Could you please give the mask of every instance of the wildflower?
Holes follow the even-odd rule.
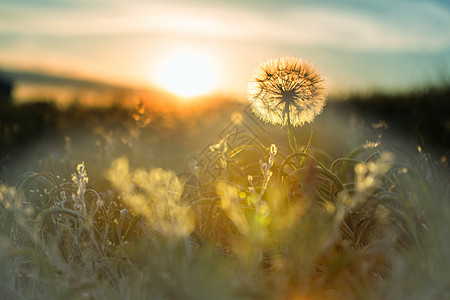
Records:
[[[129,205],[130,211],[134,214],[142,214],[146,220],[150,223],[153,229],[164,234],[169,237],[183,237],[190,234],[194,228],[194,216],[191,207],[178,206],[183,190],[182,182],[178,178],[173,171],[168,171],[158,168],[147,171],[143,169],[139,169],[134,171],[130,170],[129,162],[125,157],[121,157],[113,162],[108,172],[108,178],[116,189],[120,191],[125,204]],[[121,214],[126,212],[122,209]]]
[[[86,191],[86,186],[88,182],[89,179],[87,175],[85,165],[83,161],[82,163],[78,164],[76,168],[76,172],[72,174],[72,180],[74,184],[74,185],[77,189],[76,195],[72,193],[72,198],[75,203],[74,208],[79,211],[86,215],[86,206],[85,199],[84,195]]]
[[[271,155],[275,156],[277,153],[277,148],[275,144],[272,144],[270,148],[270,151]]]
[[[136,123],[136,126],[139,128],[144,128],[149,124],[151,120],[150,118],[146,116],[145,108],[145,104],[143,100],[141,98],[136,105],[136,110],[132,115],[132,116]]]
[[[84,162],[81,163],[76,166],[76,173],[72,173],[72,180],[77,188],[77,196],[83,195],[85,190],[86,185],[88,182],[88,178],[85,167]]]
[[[311,122],[322,110],[325,103],[326,92],[322,77],[315,67],[307,62],[297,58],[291,57],[287,57],[267,61],[267,62],[260,64],[248,86],[248,95],[251,102],[253,112],[264,121],[273,124],[301,126],[305,123]]]

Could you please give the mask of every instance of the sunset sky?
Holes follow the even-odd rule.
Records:
[[[215,90],[244,95],[248,80],[259,63],[269,58],[288,55],[300,57],[312,62],[323,72],[330,90],[336,92],[372,89],[392,89],[405,88],[436,80],[440,73],[450,75],[450,2],[445,0],[424,1],[410,0],[342,1],[312,1],[222,0],[154,1],[134,0],[2,0],[0,7],[0,69],[34,70],[137,85],[156,85],[174,91],[187,83],[184,93],[205,93]]]

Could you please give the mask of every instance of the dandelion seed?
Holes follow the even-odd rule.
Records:
[[[264,121],[273,124],[301,126],[305,123],[311,122],[322,110],[325,104],[326,91],[321,74],[316,70],[314,66],[303,60],[291,57],[286,57],[267,61],[259,66],[248,86],[248,95],[251,102],[253,112]]]

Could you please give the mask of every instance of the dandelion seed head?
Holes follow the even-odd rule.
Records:
[[[326,92],[322,76],[313,65],[300,59],[292,57],[286,57],[270,60],[259,65],[253,77],[250,81],[248,87],[248,95],[254,113],[265,122],[285,126],[289,124],[296,126],[301,126],[305,123],[311,122],[322,110],[325,104]]]

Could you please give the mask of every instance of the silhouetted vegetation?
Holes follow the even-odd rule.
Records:
[[[409,140],[414,139],[419,135],[427,145],[437,148],[438,152],[444,152],[450,150],[450,84],[437,87],[431,87],[429,88],[396,95],[383,93],[375,93],[364,97],[355,95],[345,101],[331,104],[341,111],[350,111],[355,113],[365,119],[368,125],[379,120],[384,120],[394,132],[394,135],[405,135]]]
[[[10,79],[9,79],[6,77],[1,76],[1,72],[0,75],[0,105],[2,105],[9,104],[12,100],[13,81]]]

